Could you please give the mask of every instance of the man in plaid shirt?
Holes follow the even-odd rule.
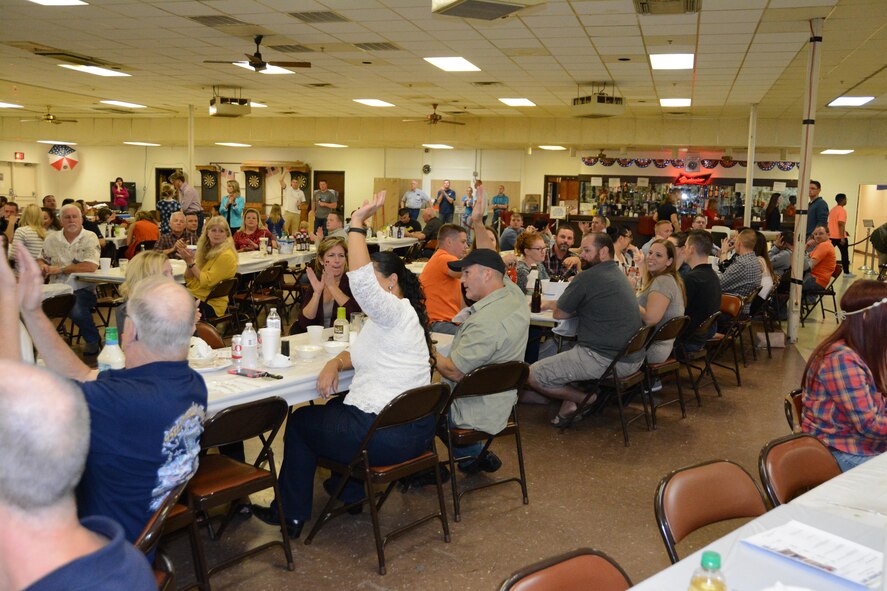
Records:
[[[557,276],[564,280],[575,275],[579,271],[580,265],[580,259],[571,253],[570,249],[573,245],[575,241],[575,232],[572,226],[566,225],[561,225],[559,229],[554,243],[547,252],[545,257],[544,264],[550,276],[553,277]]]
[[[755,291],[760,286],[763,272],[761,265],[754,252],[756,237],[755,230],[747,229],[739,233],[736,239],[736,256],[733,263],[722,273],[718,273],[721,284],[722,293],[736,295],[742,298]],[[749,314],[750,303],[743,306],[743,313]]]
[[[180,211],[176,211],[171,215],[169,220],[170,232],[166,234],[161,234],[155,245],[155,250],[161,251],[170,258],[178,259],[175,246],[176,242],[181,239],[187,245],[197,243],[197,239],[193,233],[186,228],[186,222],[185,215]]]

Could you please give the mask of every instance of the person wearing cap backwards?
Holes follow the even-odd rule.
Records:
[[[459,315],[466,317],[456,332],[448,357],[436,352],[436,368],[451,388],[471,371],[484,365],[514,361],[523,361],[528,335],[530,317],[526,297],[513,282],[504,280],[506,267],[500,255],[492,249],[480,248],[469,253],[465,258],[448,262],[449,270],[461,273],[461,282],[465,287],[467,299],[476,302]],[[511,410],[517,399],[517,391],[510,390],[489,396],[459,399],[454,402],[450,410],[449,424],[458,428],[469,428],[492,434],[500,432],[506,425]],[[492,452],[486,451],[482,457],[478,457],[483,448],[482,442],[473,445],[455,448],[461,470],[468,473],[493,472],[501,467],[501,460]]]

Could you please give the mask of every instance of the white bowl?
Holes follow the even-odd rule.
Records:
[[[294,347],[295,352],[299,359],[307,360],[315,358],[322,351],[322,347],[315,345],[299,345]]]
[[[338,341],[327,341],[322,344],[324,349],[331,355],[335,356],[343,351],[348,348],[349,344],[350,343]]]

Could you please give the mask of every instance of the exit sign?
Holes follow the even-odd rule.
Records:
[[[25,159],[25,155],[24,152],[15,152],[15,154],[14,156],[16,161],[24,160]]]

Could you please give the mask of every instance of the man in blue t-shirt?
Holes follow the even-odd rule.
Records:
[[[437,193],[434,203],[438,208],[441,221],[445,224],[453,222],[453,217],[455,206],[456,194],[450,187],[450,180],[444,180],[442,188]]]
[[[127,540],[135,540],[168,491],[192,476],[196,470],[207,392],[203,379],[188,366],[187,358],[190,340],[195,328],[195,301],[183,287],[165,276],[153,276],[140,281],[129,294],[120,343],[126,355],[125,369],[98,372],[85,365],[63,341],[41,309],[41,275],[32,258],[23,255],[17,258],[20,271],[21,314],[39,353],[56,373],[81,383],[91,417],[91,440],[85,471],[77,491],[78,512],[81,517],[101,515],[113,518],[123,526]]]
[[[3,358],[0,362],[0,405],[4,409],[0,416],[0,473],[11,477],[0,478],[0,575],[0,589],[23,589],[27,591],[75,591],[98,589],[109,591],[152,591],[157,588],[147,557],[124,539],[123,529],[110,518],[95,516],[77,521],[74,490],[83,471],[90,440],[90,417],[82,392],[73,382],[59,378],[49,371]],[[0,307],[18,312],[15,283],[5,259],[0,265],[3,284],[0,288]],[[3,354],[9,358],[18,356],[18,347],[7,347]],[[6,328],[18,329],[14,322],[5,322]]]

